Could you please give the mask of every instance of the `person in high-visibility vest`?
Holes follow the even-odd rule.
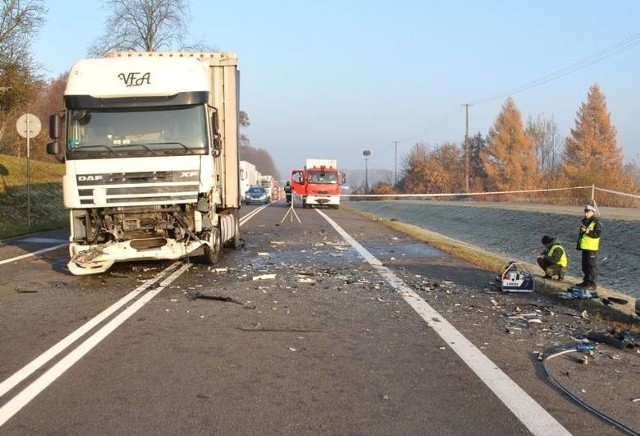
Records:
[[[597,287],[597,253],[599,249],[602,229],[602,223],[596,216],[596,208],[590,205],[586,205],[584,209],[584,217],[581,222],[580,230],[576,248],[582,252],[582,271],[584,275],[582,282],[575,285],[578,287],[583,287],[594,291]]]
[[[544,234],[541,241],[545,248],[541,254],[537,258],[537,263],[543,270],[545,274],[544,279],[552,279],[556,275],[559,281],[564,279],[565,270],[568,264],[568,257],[562,244],[552,237]]]

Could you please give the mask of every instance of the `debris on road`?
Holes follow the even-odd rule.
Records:
[[[276,274],[275,273],[273,274],[266,274],[255,276],[253,277],[253,281],[264,280],[273,280],[276,278]]]
[[[562,299],[577,299],[581,300],[594,299],[598,298],[598,294],[583,288],[572,287],[565,292],[558,294],[558,297]]]
[[[587,338],[591,340],[596,342],[613,346],[619,349],[632,348],[640,345],[636,343],[636,341],[634,337],[627,333],[622,332],[613,330],[615,331],[609,332],[601,332],[591,331],[587,333]]]
[[[227,296],[211,295],[204,294],[198,291],[196,292],[187,292],[186,295],[189,300],[195,300],[200,299],[211,300],[216,301],[229,302],[241,305],[245,304],[237,300],[232,297]]]

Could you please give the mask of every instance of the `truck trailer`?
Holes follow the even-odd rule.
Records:
[[[325,206],[338,209],[340,204],[340,186],[347,181],[345,174],[338,171],[336,159],[307,159],[306,164],[303,170],[292,170],[291,184],[295,193],[301,197],[303,207]]]
[[[247,192],[251,186],[255,186],[259,184],[259,173],[256,168],[254,164],[250,163],[251,162],[241,160],[239,163],[240,171],[240,194],[243,202]]]
[[[269,175],[261,175],[260,181],[259,183],[262,187],[266,189],[269,197],[269,201],[273,201],[277,200],[277,195],[274,195],[274,180],[273,176]]]
[[[64,97],[65,108],[50,117],[48,153],[64,161],[63,198],[70,217],[69,271],[76,275],[103,273],[116,262],[143,260],[178,259],[196,256],[210,265],[218,262],[223,245],[240,247],[239,213],[240,203],[238,145],[239,77],[236,54],[219,52],[113,52],[104,58],[78,60],[70,70]]]

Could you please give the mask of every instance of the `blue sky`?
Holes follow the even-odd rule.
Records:
[[[447,142],[459,143],[464,139],[465,119],[464,103],[475,103],[470,109],[470,136],[479,132],[486,135],[505,102],[507,92],[581,61],[639,33],[640,2],[636,0],[601,1],[589,0],[488,1],[370,0],[300,0],[236,1],[188,0],[192,17],[188,40],[201,40],[219,50],[238,53],[242,77],[241,108],[248,113],[252,124],[245,131],[254,147],[267,149],[284,178],[292,168],[302,167],[306,158],[335,158],[343,169],[364,169],[363,149],[371,150],[368,167],[401,171],[403,158],[418,141],[431,146]],[[640,108],[636,101],[640,91],[640,45],[635,45],[557,79],[512,95],[525,121],[541,114],[556,121],[561,139],[567,136],[575,123],[576,114],[591,85],[597,82],[607,99],[609,110],[626,158],[640,160]],[[48,1],[49,15],[34,46],[34,57],[43,65],[46,76],[55,77],[67,70],[77,59],[85,57],[93,41],[108,30],[104,26],[107,11],[100,0],[85,0],[67,8]]]

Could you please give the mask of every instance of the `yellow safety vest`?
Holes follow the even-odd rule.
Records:
[[[583,250],[597,251],[599,248],[599,244],[600,238],[595,238],[590,236],[585,232],[580,239],[580,249]],[[588,225],[588,230],[593,230],[595,226],[596,222],[594,221]]]
[[[562,250],[562,254],[557,264],[563,267],[567,267],[568,263],[568,258],[564,249],[560,244],[555,244],[550,247],[548,255],[551,257],[553,256],[553,252],[558,248]]]

